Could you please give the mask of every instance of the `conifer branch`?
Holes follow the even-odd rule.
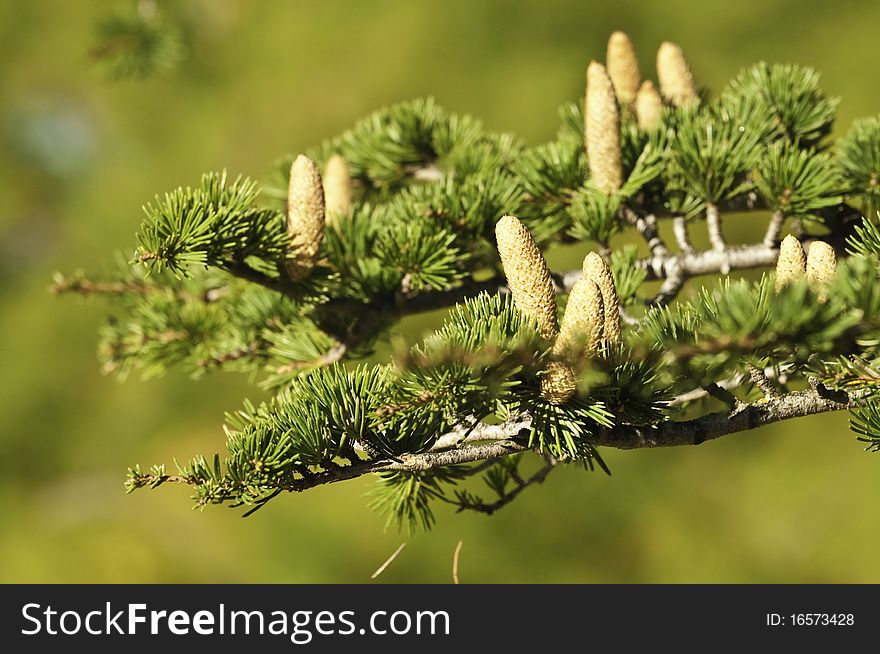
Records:
[[[163,466],[129,471],[128,490],[176,482],[195,486],[196,503],[259,507],[278,495],[378,473],[381,483],[375,504],[399,520],[430,527],[434,499],[491,514],[565,462],[606,469],[596,447],[628,449],[696,444],[785,419],[850,408],[852,428],[871,449],[880,451],[880,292],[880,231],[874,219],[880,203],[880,119],[861,120],[832,148],[823,141],[832,131],[836,102],[818,88],[818,74],[804,67],[760,64],[744,70],[715,99],[698,90],[680,46],[664,42],[657,55],[658,88],[641,78],[634,46],[622,32],[612,35],[606,61],[588,67],[584,104],[566,104],[556,139],[528,148],[511,135],[487,133],[476,119],[447,113],[426,98],[381,109],[306,155],[282,157],[268,186],[221,172],[206,173],[197,186],[177,188],[146,205],[135,257],[105,281],[56,276],[54,292],[111,296],[119,309],[101,328],[100,359],[123,376],[137,366],[149,377],[181,364],[196,378],[211,368],[267,374],[260,384],[277,392],[271,399],[227,415],[227,458],[196,456],[174,476]],[[394,323],[408,314],[450,307],[445,325],[385,365],[343,366],[342,359],[366,356]],[[766,210],[770,222],[753,244],[729,246],[723,237],[722,214]],[[673,304],[689,279],[775,265],[757,284],[729,277]],[[584,268],[553,273],[543,257],[548,245],[583,243]],[[675,409],[710,396],[725,409],[680,421]],[[489,503],[452,486],[479,475],[498,498]],[[649,247],[643,259],[634,244],[611,250],[612,236],[633,229]],[[519,453],[541,455],[545,464],[529,478],[518,473]],[[703,215],[710,249],[696,250],[688,230]],[[659,221],[671,217],[674,252],[662,238]],[[662,281],[654,298],[642,297],[644,281]],[[637,320],[625,309],[634,302],[648,305]],[[811,388],[789,393],[788,377]],[[749,404],[739,386],[764,398]],[[789,217],[793,232],[779,242]]]
[[[789,393],[763,401],[746,404],[739,403],[730,410],[712,413],[687,421],[667,421],[654,426],[619,425],[595,434],[591,440],[593,445],[628,450],[633,449],[698,445],[711,440],[748,431],[777,422],[823,413],[844,410],[853,405],[855,401],[844,391],[831,391],[817,382],[814,389]],[[382,459],[357,461],[349,465],[335,465],[326,470],[279,481],[277,488],[283,491],[300,492],[319,486],[353,479],[369,474],[387,472],[424,472],[451,466],[484,462],[531,450],[526,439],[529,418],[518,417],[496,425],[486,425],[479,439],[486,442],[466,442],[450,449],[400,456],[398,460]],[[132,472],[129,487],[154,487],[164,483],[192,484],[193,480],[183,475],[174,475]],[[448,434],[440,437],[437,442],[449,442]],[[545,466],[542,480],[553,466]]]

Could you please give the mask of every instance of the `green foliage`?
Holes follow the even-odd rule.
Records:
[[[866,450],[874,452],[880,452],[880,404],[876,401],[870,401],[862,404],[851,410],[850,415],[850,425],[852,430],[859,435],[858,440],[866,443]]]
[[[204,174],[198,188],[179,188],[145,206],[146,219],[138,235],[140,246],[138,260],[145,263],[150,271],[167,269],[177,276],[187,276],[194,265],[213,266],[227,269],[244,264],[251,256],[270,264],[282,261],[286,253],[287,243],[283,217],[274,211],[257,207],[255,203],[259,192],[256,183],[246,178],[240,177],[230,184],[225,172]]]
[[[787,64],[769,64],[762,62],[744,70],[728,85],[722,97],[722,103],[734,104],[746,101],[754,101],[751,107],[754,117],[767,125],[777,125],[788,141],[801,147],[815,146],[831,131],[836,114],[838,100],[826,96],[819,87],[819,75],[811,68]]]
[[[771,210],[780,212],[782,215],[810,219],[816,218],[818,212],[822,209],[840,204],[840,180],[829,156],[810,150],[801,149],[787,141],[780,141],[771,145],[760,159],[756,168],[755,186]]]
[[[618,216],[623,200],[619,194],[609,195],[592,186],[588,186],[576,195],[572,202],[570,212],[572,219],[572,226],[568,232],[577,240],[589,240],[607,246],[611,238],[622,227]]]
[[[548,242],[567,232],[572,223],[569,208],[588,175],[587,162],[582,139],[570,138],[560,139],[525,151],[514,168],[526,195],[519,214],[540,244]]]
[[[603,402],[575,397],[560,405],[550,403],[535,393],[535,388],[526,387],[525,392],[516,393],[514,402],[508,409],[512,416],[519,413],[531,415],[532,420],[529,432],[528,446],[542,452],[546,452],[559,459],[582,461],[592,469],[594,463],[610,474],[596,449],[589,440],[601,429],[611,427],[614,423],[614,417],[607,409]]]
[[[149,15],[134,8],[123,11],[118,11],[101,19],[95,27],[95,44],[90,53],[111,79],[144,78],[157,73],[164,73],[173,69],[185,57],[185,48],[177,30],[156,15]]]
[[[490,238],[496,221],[505,215],[516,213],[520,205],[521,192],[516,180],[510,173],[502,169],[487,169],[481,168],[467,176],[449,175],[436,184],[411,186],[402,192],[389,207],[389,212],[401,222],[421,224],[433,220],[454,234],[458,245],[463,248],[471,248],[482,238]]]
[[[415,347],[400,361],[402,389],[406,389],[410,397],[426,396],[440,411],[459,416],[475,416],[479,419],[495,414],[523,380],[533,378],[541,368],[540,354],[548,346],[538,338],[536,326],[524,320],[508,296],[491,296],[482,294],[453,308],[444,326],[426,338],[423,343]]]
[[[321,155],[334,151],[340,152],[349,163],[354,179],[368,196],[377,194],[381,197],[406,185],[432,179],[438,174],[472,173],[477,169],[486,169],[508,163],[520,148],[512,137],[485,133],[480,122],[469,116],[450,114],[438,106],[431,97],[397,104],[376,112],[359,122],[350,130],[324,145]]]
[[[858,254],[867,257],[869,256],[880,257],[880,230],[876,222],[864,217],[860,224],[854,227],[854,234],[847,240],[851,253]]]
[[[636,361],[631,352],[624,349],[616,353],[615,360],[611,360],[605,383],[595,389],[593,395],[600,398],[613,416],[615,424],[651,425],[661,422],[665,417],[666,404],[671,397],[670,390],[662,378],[657,358],[649,356]]]
[[[619,300],[622,305],[628,305],[635,302],[637,292],[647,277],[647,271],[636,264],[638,257],[638,248],[631,243],[613,251],[610,260],[610,266]]]
[[[860,201],[863,216],[875,216],[880,208],[880,116],[857,120],[845,136],[836,143],[836,161],[839,167],[845,190]]]
[[[367,303],[374,297],[388,294],[398,288],[403,276],[401,272],[386,266],[376,254],[376,243],[387,223],[386,210],[365,203],[356,207],[350,215],[338,216],[334,229],[326,229],[322,246],[324,255],[345,281],[338,289],[336,293]]]
[[[114,265],[106,268],[103,282],[94,283],[80,271],[70,276],[56,275],[53,289],[57,292],[112,295],[118,311],[101,326],[98,352],[104,372],[113,372],[124,378],[135,369],[140,369],[145,379],[162,375],[172,366],[182,366],[194,379],[214,370],[244,372],[256,376],[264,373],[264,384],[270,387],[281,385],[300,372],[321,364],[321,358],[338,344],[307,317],[315,304],[327,298],[298,299],[247,283],[220,272],[195,269],[188,278],[178,280],[166,270],[145,278],[145,265],[132,266],[120,255]]]
[[[420,528],[426,530],[430,529],[435,521],[431,505],[434,500],[448,501],[447,490],[467,475],[465,466],[448,466],[433,470],[420,472],[399,471],[379,474],[379,486],[371,493],[372,499],[369,507],[387,516],[386,528],[393,523],[410,535]]]
[[[675,128],[675,144],[670,153],[670,164],[667,170],[667,185],[673,192],[677,191],[698,199],[703,204],[709,203],[716,204],[729,199],[745,191],[750,183],[746,177],[757,162],[761,152],[760,146],[763,136],[762,130],[753,127],[739,114],[729,111],[727,107],[715,105],[705,110],[696,109],[680,112]]]
[[[862,320],[862,309],[847,304],[843,295],[830,293],[827,302],[821,302],[805,282],[790,284],[777,293],[773,291],[771,278],[765,277],[753,284],[740,280],[734,283],[727,278],[711,289],[703,289],[691,303],[650,309],[633,341],[664,352],[665,372],[680,383],[683,377],[703,387],[734,371],[740,363],[740,357],[747,355],[804,363],[818,353],[833,353],[844,342],[853,342],[855,331],[869,327]],[[860,273],[842,266],[835,288],[851,288],[861,280]]]

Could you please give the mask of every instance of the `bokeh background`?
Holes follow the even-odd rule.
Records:
[[[449,582],[455,543],[463,541],[459,571],[462,582],[880,582],[880,457],[863,453],[841,414],[798,420],[692,448],[605,453],[614,477],[563,469],[492,518],[439,509],[436,529],[410,537],[383,528],[383,519],[365,508],[370,481],[362,480],[277,499],[245,521],[239,511],[216,507],[194,513],[184,488],[123,494],[124,468],[224,450],[223,412],[258,394],[243,376],[215,376],[194,384],[178,373],[147,382],[100,376],[95,356],[96,330],[106,312],[102,303],[52,297],[46,290],[54,270],[94,269],[116,249],[131,249],[144,202],[176,185],[195,183],[203,172],[220,168],[264,179],[277,155],[306,148],[349,127],[368,111],[396,101],[432,94],[447,109],[479,115],[490,129],[516,132],[533,144],[551,138],[558,125],[556,106],[581,94],[584,68],[591,58],[603,58],[607,37],[615,28],[627,31],[636,43],[645,76],[653,76],[653,54],[663,39],[681,43],[700,83],[716,91],[742,67],[760,60],[801,63],[819,68],[828,94],[841,96],[837,136],[857,117],[880,111],[878,79],[880,4],[839,0],[607,2],[580,0],[512,2],[466,0],[341,2],[200,0],[158,1],[159,10],[183,27],[189,56],[169,73],[141,80],[109,81],[90,57],[96,22],[114,9],[114,2],[41,1],[0,4],[0,582],[370,582],[370,575],[402,541],[408,545],[377,582]],[[423,316],[400,325],[402,334],[415,339],[437,316]],[[732,228],[735,239],[746,239],[763,219],[743,219]],[[573,264],[584,252],[551,252],[551,264]]]

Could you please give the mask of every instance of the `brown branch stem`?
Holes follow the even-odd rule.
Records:
[[[725,436],[743,432],[785,420],[849,408],[855,400],[844,392],[828,390],[818,384],[810,390],[794,392],[750,404],[738,404],[732,409],[708,414],[687,421],[667,421],[654,426],[620,425],[596,434],[591,441],[592,445],[625,449],[632,449],[696,445]],[[484,435],[499,439],[490,442],[464,443],[455,448],[401,456],[397,461],[386,459],[361,461],[345,466],[337,466],[299,478],[293,478],[279,485],[280,490],[299,492],[323,485],[357,478],[372,473],[400,471],[421,472],[446,466],[488,461],[529,450],[523,432],[528,428],[529,418],[518,417],[497,425],[487,425]],[[156,485],[163,483],[193,483],[188,478],[178,475],[154,476],[142,473],[137,479],[139,486]]]

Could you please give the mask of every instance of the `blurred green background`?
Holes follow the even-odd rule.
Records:
[[[805,419],[698,446],[660,451],[604,452],[614,477],[563,470],[492,518],[440,509],[435,530],[411,538],[383,528],[383,519],[366,508],[367,479],[319,489],[300,496],[282,496],[245,521],[239,511],[216,507],[193,513],[185,488],[123,495],[124,468],[223,450],[222,413],[257,395],[244,376],[216,376],[195,384],[179,373],[148,382],[102,377],[95,359],[96,330],[105,312],[102,303],[52,297],[46,290],[53,270],[94,269],[116,249],[131,249],[144,201],[177,185],[195,183],[202,172],[222,168],[264,179],[275,156],[317,144],[383,104],[430,94],[447,109],[481,116],[490,129],[514,131],[533,144],[551,138],[558,126],[556,107],[581,94],[585,64],[603,57],[608,34],[624,29],[636,42],[645,75],[653,77],[653,54],[663,39],[681,43],[700,83],[716,91],[742,67],[762,59],[818,67],[828,94],[842,96],[837,135],[857,117],[880,111],[876,70],[880,3],[796,0],[721,2],[486,1],[252,2],[194,0],[157,3],[161,11],[185,27],[188,58],[168,74],[139,81],[108,82],[89,57],[96,22],[116,6],[109,2],[41,2],[0,2],[0,504],[0,582],[363,582],[403,540],[409,543],[378,582],[450,582],[454,545],[463,540],[459,572],[463,582],[880,582],[880,458],[863,453],[841,414]],[[734,239],[747,239],[762,217],[732,227]],[[424,316],[400,327],[410,339],[430,325]],[[553,253],[551,264],[573,263],[584,251]]]

